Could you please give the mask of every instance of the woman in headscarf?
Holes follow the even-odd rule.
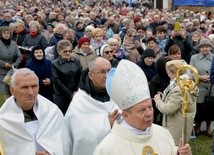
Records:
[[[99,55],[110,61],[112,67],[117,67],[117,66],[119,62],[118,60],[114,58],[114,52],[111,46],[107,44],[104,45],[100,48]]]
[[[54,91],[53,90],[53,84],[51,78],[52,78],[51,65],[51,61],[45,58],[45,54],[44,50],[42,46],[34,46],[31,53],[31,58],[29,62],[27,63],[26,67],[34,71],[37,76],[38,76],[39,80],[39,94],[43,96],[53,102],[54,101],[53,98]]]

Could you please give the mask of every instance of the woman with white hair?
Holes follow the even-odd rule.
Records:
[[[85,37],[91,40],[92,36],[92,33],[95,28],[93,26],[89,25],[85,28],[85,32],[84,37]]]
[[[125,50],[122,48],[120,48],[120,43],[117,39],[113,38],[109,38],[107,41],[107,45],[108,43],[111,47],[113,51],[114,55],[115,58],[120,61],[122,59],[126,59]]]
[[[34,46],[39,45],[43,47],[44,48],[46,48],[48,45],[47,41],[44,35],[42,35],[40,29],[40,25],[38,21],[32,21],[29,23],[30,29],[29,34],[26,36],[22,44],[22,46],[30,48],[29,49],[29,50]],[[30,59],[31,55],[31,54],[29,51],[27,54],[27,62]]]
[[[52,37],[50,39],[49,46],[53,46],[57,44],[60,40],[62,40],[66,31],[67,28],[68,27],[61,23],[58,23],[55,27],[54,29],[54,33]]]

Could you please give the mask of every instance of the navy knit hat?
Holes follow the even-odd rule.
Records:
[[[151,57],[155,58],[156,56],[153,50],[151,49],[146,49],[143,53],[142,57],[140,58],[145,59],[147,57]]]
[[[106,18],[102,18],[100,21],[101,25],[104,25],[108,20]]]

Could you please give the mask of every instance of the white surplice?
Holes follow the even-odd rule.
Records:
[[[70,136],[72,139],[73,144],[73,148],[72,155],[92,155],[93,151],[95,148],[111,130],[111,128],[108,117],[108,114],[116,109],[118,109],[117,105],[112,101],[106,102],[101,102],[92,98],[91,96],[84,91],[80,89],[79,89],[77,93],[75,94],[73,99],[71,102],[67,112],[65,116],[66,124],[68,125]]]
[[[3,105],[0,110],[0,140],[3,144],[5,153],[7,155],[34,155],[38,148],[36,147],[40,146],[43,149],[47,151],[52,155],[70,155],[70,149],[72,145],[68,136],[68,132],[65,123],[63,115],[56,105],[51,102],[43,97],[38,95],[36,104],[34,104],[33,110],[38,120],[38,124],[34,139],[27,128],[26,130],[26,125],[24,121],[24,115],[23,111],[16,103],[13,96],[7,99]],[[35,142],[39,144],[35,145]]]

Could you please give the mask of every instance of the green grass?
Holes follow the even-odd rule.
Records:
[[[212,137],[209,137],[205,135],[200,135],[198,136],[194,139],[190,139],[189,143],[192,149],[192,155],[211,155],[212,139]]]
[[[5,100],[3,95],[0,95],[0,108],[2,104],[3,104]]]

